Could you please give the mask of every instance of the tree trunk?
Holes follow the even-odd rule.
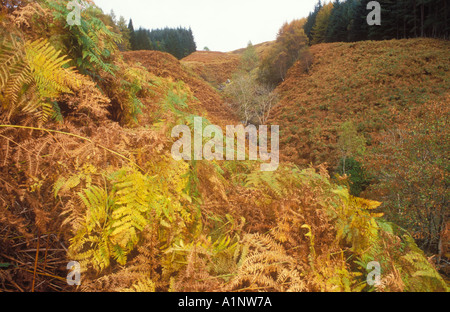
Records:
[[[449,35],[449,31],[448,26],[449,28],[448,21],[449,18],[448,13],[448,2],[447,0],[443,0],[444,4],[444,11],[445,17],[444,15],[445,23],[445,28],[444,35],[444,39],[446,39],[450,37]]]
[[[344,156],[343,159],[343,175],[346,175],[346,156]]]
[[[424,17],[425,13],[425,6],[423,3],[421,6],[421,37],[424,37],[424,21],[425,15]]]
[[[414,10],[414,37],[417,37],[417,5],[416,0],[414,0],[413,4]]]

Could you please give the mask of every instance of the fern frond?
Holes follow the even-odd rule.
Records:
[[[248,246],[248,254],[242,262],[242,266],[238,270],[236,275],[230,282],[227,287],[229,290],[246,291],[285,291],[304,290],[306,286],[299,273],[296,269],[296,261],[286,253],[283,247],[276,242],[268,235],[254,234],[246,234],[243,239],[242,243]]]
[[[149,191],[152,189],[151,180],[147,177],[136,171],[130,173],[123,169],[114,176],[115,194],[114,192],[115,202],[117,207],[112,214],[112,227],[111,240],[123,248],[131,249],[138,241],[138,233],[142,231],[149,222],[146,214],[150,209],[150,205],[152,193]]]
[[[59,108],[53,101],[63,93],[72,93],[80,88],[82,83],[86,81],[86,78],[76,72],[75,68],[65,68],[70,60],[65,57],[60,55],[61,53],[51,46],[47,40],[41,39],[31,42],[30,41],[23,43],[11,37],[11,43],[3,42],[0,48],[0,79],[0,90],[5,93],[6,102],[9,118],[18,111],[36,114],[39,118],[40,124],[45,122],[52,116],[62,117],[58,114]]]
[[[281,184],[278,179],[278,175],[271,172],[254,171],[247,176],[246,185],[247,187],[257,189],[261,189],[266,190],[273,193],[278,197],[283,197],[283,188]]]
[[[145,278],[147,279],[143,279],[139,280],[129,288],[125,288],[121,290],[124,292],[139,292],[144,293],[155,292],[156,288],[155,283],[149,278]]]
[[[60,56],[60,52],[53,48],[47,40],[41,39],[33,42],[27,42],[25,45],[26,57],[41,97],[46,98],[53,98],[57,96],[61,93],[72,93],[72,90],[78,90],[81,84],[81,75],[77,74],[74,68],[63,68],[71,61],[64,56]]]
[[[71,245],[69,250],[75,260],[85,264],[85,268],[93,267],[96,271],[101,271],[109,266],[112,252],[112,247],[109,238],[110,231],[109,222],[110,212],[113,204],[109,198],[105,190],[96,186],[92,186],[78,194],[87,211],[84,223],[80,228],[76,234],[71,240]]]
[[[0,45],[0,89],[4,88],[9,78],[11,71],[10,69],[23,61],[24,57],[24,53],[23,48],[21,44],[17,38],[11,35],[5,37]]]
[[[10,73],[9,78],[5,86],[5,93],[6,97],[10,99],[11,107],[17,106],[18,98],[23,95],[24,91],[24,87],[30,84],[32,80],[31,74],[31,70],[27,63],[23,62],[19,62],[10,68]]]

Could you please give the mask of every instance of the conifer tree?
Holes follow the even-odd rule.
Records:
[[[372,0],[353,0],[341,1],[335,0],[332,5],[331,13],[324,8],[331,4],[323,6],[320,1],[309,15],[304,29],[312,44],[326,42],[372,40],[383,40],[422,37],[427,37],[448,39],[450,35],[450,2],[446,0],[379,0],[381,7],[381,25],[368,26],[367,17],[370,12],[367,8],[367,4]],[[329,14],[328,20],[324,17]]]
[[[136,36],[134,27],[132,19],[130,19],[128,26],[128,28],[130,36],[130,46],[131,50],[135,50],[137,49],[136,42]]]
[[[346,14],[347,4],[349,2],[342,3],[338,0],[333,1],[333,9],[332,9],[326,34],[325,39],[326,42],[341,41],[347,41],[348,37],[347,31],[349,22],[348,17]]]
[[[316,19],[319,12],[322,8],[322,5],[321,0],[319,0],[316,6],[315,7],[314,11],[310,13],[304,26],[304,30],[306,35],[307,35],[310,42],[312,41],[312,30],[314,26],[316,23]]]
[[[127,51],[131,49],[131,34],[129,29],[127,26],[125,18],[121,15],[117,23],[117,26],[122,36],[123,40],[123,42],[119,45],[119,49],[122,51]]]
[[[330,19],[333,8],[333,3],[329,3],[322,7],[317,16],[315,25],[314,26],[312,32],[312,42],[310,43],[315,44],[325,42],[329,24],[330,24]]]

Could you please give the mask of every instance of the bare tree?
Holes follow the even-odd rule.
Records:
[[[232,81],[225,89],[225,93],[231,103],[231,105],[237,112],[242,120],[246,124],[254,124],[258,125],[265,124],[269,118],[272,109],[279,99],[269,86],[258,83],[254,75],[244,72],[242,72],[235,75]]]

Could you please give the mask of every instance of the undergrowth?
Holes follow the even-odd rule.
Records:
[[[176,161],[170,156],[170,130],[179,123],[191,125],[194,116],[203,116],[206,125],[208,117],[188,83],[150,73],[142,65],[126,63],[112,47],[118,37],[103,29],[102,16],[95,8],[84,11],[86,22],[81,28],[62,28],[59,22],[64,11],[60,1],[37,1],[18,9],[0,25],[2,29],[18,36],[4,42],[0,51],[1,66],[0,157],[0,286],[2,290],[113,291],[447,291],[445,283],[405,230],[385,221],[377,209],[381,203],[351,196],[347,188],[332,181],[323,166],[301,169],[291,163],[283,163],[275,173],[261,172],[258,162]],[[76,289],[65,284],[66,264],[74,259],[81,264],[82,285]],[[374,260],[381,263],[383,282],[375,287],[366,284],[367,263]],[[43,17],[56,19],[46,34],[25,24],[24,16],[31,16],[37,25]],[[33,109],[26,109],[20,97],[35,99]],[[77,47],[70,54],[67,41]]]

